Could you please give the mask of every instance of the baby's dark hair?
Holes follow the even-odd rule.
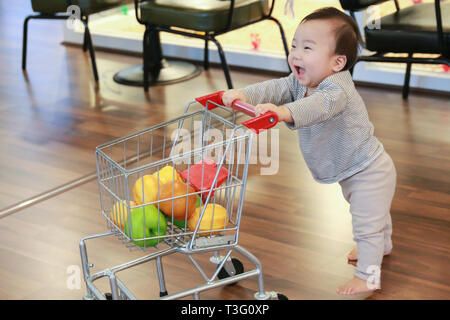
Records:
[[[349,70],[357,61],[359,45],[363,43],[361,35],[358,26],[353,18],[341,11],[333,7],[325,7],[317,10],[303,18],[301,23],[313,20],[336,20],[338,23],[335,29],[335,37],[336,41],[335,54],[347,56],[347,62],[343,70]]]

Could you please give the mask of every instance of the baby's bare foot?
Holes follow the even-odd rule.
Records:
[[[347,257],[349,261],[357,261],[357,248],[355,248],[349,253],[348,253]],[[385,253],[384,252],[384,256],[387,256],[391,254],[392,250],[389,251]]]
[[[345,295],[354,295],[356,294],[372,292],[378,289],[380,289],[380,287],[376,287],[372,286],[369,288],[366,281],[359,278],[355,276],[354,278],[349,281],[345,284],[339,287],[336,291],[338,294]]]

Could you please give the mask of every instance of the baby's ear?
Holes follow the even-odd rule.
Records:
[[[332,68],[334,72],[339,72],[343,70],[344,69],[347,62],[347,57],[344,55],[335,55],[333,61],[333,63]]]

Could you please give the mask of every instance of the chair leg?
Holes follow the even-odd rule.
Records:
[[[205,39],[204,56],[204,70],[208,70],[209,68],[209,52],[208,43],[208,39]]]
[[[233,87],[230,75],[228,66],[226,60],[224,52],[221,45],[220,44],[214,37],[211,37],[210,40],[214,42],[216,45],[218,49],[222,67],[226,78],[227,84],[229,89],[232,89]]]
[[[149,49],[149,39],[150,27],[146,24],[146,29],[144,33],[143,40],[143,83],[144,91],[148,93],[149,87],[149,83],[148,79],[149,73],[149,53],[148,55]]]
[[[83,19],[81,19],[83,23],[85,28],[85,32],[86,36],[87,46],[89,50],[94,76],[96,82],[98,82],[98,74],[97,69],[95,56],[92,39],[90,33],[87,22],[87,20]]]
[[[86,52],[88,48],[88,35],[86,27],[85,29],[83,42],[83,46],[82,48],[83,52]],[[86,24],[88,24],[88,16],[86,16]]]
[[[148,50],[147,52],[149,64],[149,71],[153,82],[157,82],[160,72],[163,67],[163,57],[160,38],[159,31],[151,25],[148,35]]]
[[[283,43],[284,51],[285,49],[286,59],[288,59],[289,53],[289,48],[287,43],[286,38],[284,31],[284,30],[281,24],[278,20],[273,17],[269,17],[269,19],[270,19],[276,23],[278,25],[282,39]]]
[[[26,70],[26,66],[27,50],[27,41],[28,25],[28,21],[34,17],[32,16],[27,16],[24,21],[23,32],[23,38],[22,57],[22,69],[25,70]]]
[[[403,99],[407,99],[409,94],[409,87],[410,81],[411,69],[412,63],[407,63],[406,71],[405,74],[404,83],[403,87],[402,94]],[[412,57],[412,53],[408,53],[408,58],[410,58]]]
[[[148,92],[150,83],[149,80],[149,74],[153,82],[157,82],[160,72],[162,68],[162,51],[160,43],[159,35],[159,31],[150,25],[146,25],[146,29],[144,33],[143,42],[143,83],[144,91]]]

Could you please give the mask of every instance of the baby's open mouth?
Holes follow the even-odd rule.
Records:
[[[305,71],[305,69],[299,66],[295,66],[296,71],[298,75],[303,75]]]

